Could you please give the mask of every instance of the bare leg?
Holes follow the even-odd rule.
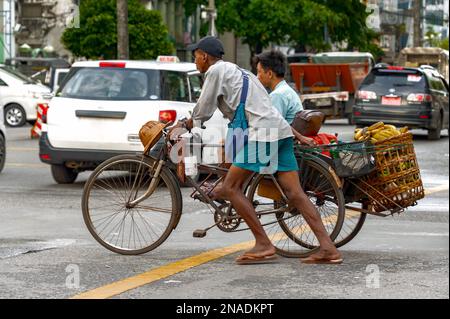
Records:
[[[336,248],[330,238],[322,222],[320,215],[301,187],[299,180],[298,172],[294,171],[289,172],[278,172],[278,180],[290,202],[297,210],[301,212],[306,221],[317,238],[320,245],[320,251],[310,257],[314,258],[327,259],[333,260],[341,258],[341,254]]]
[[[256,211],[250,201],[245,196],[242,189],[243,184],[250,176],[253,172],[232,165],[226,176],[222,186],[216,193],[217,196],[230,201],[236,211],[244,220],[252,232],[255,238],[255,246],[247,252],[257,256],[264,256],[273,255],[275,252],[275,248],[268,237],[256,215]]]

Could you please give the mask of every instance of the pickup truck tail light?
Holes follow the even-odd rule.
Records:
[[[177,116],[177,112],[174,110],[161,110],[163,111],[159,111],[159,120],[164,123],[175,122]]]

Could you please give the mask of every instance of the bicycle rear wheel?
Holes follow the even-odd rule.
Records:
[[[302,187],[307,195],[313,203],[321,216],[324,226],[333,241],[338,235],[343,223],[345,211],[345,203],[342,191],[332,175],[322,166],[312,161],[306,160],[300,166],[301,173],[300,180]],[[261,216],[261,224],[269,224],[265,226],[266,232],[280,255],[294,258],[307,256],[317,249],[319,244],[317,239],[300,212],[294,208],[275,214],[269,214]],[[247,195],[249,199],[255,207],[257,214],[261,214],[265,211],[275,208],[287,207],[287,204],[282,201],[278,201],[258,195],[258,190],[260,183],[264,180],[264,176],[259,175],[255,177],[248,190]]]
[[[129,204],[135,199],[145,194],[154,178],[155,161],[147,157],[132,155],[119,155],[104,162],[95,169],[85,184],[82,200],[82,210],[85,223],[92,236],[104,247],[116,253],[128,255],[137,255],[153,250],[164,242],[176,226],[180,217],[182,205],[181,193],[176,181],[169,169],[163,167],[160,173],[156,188],[151,195],[135,205]]]
[[[345,216],[345,220],[342,227],[340,232],[336,238],[334,242],[336,247],[341,247],[345,245],[355,238],[362,228],[365,222],[368,213],[357,212],[350,209],[346,209]],[[368,209],[368,205],[363,204],[362,207],[364,209]]]

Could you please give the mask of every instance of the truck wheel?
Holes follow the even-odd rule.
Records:
[[[428,132],[428,139],[431,140],[439,140],[441,135],[442,125],[442,116],[440,116],[438,120],[437,127],[436,129],[429,129]]]
[[[6,149],[5,140],[1,133],[0,135],[0,173],[3,169],[5,164],[6,158]]]
[[[76,179],[78,175],[78,173],[72,169],[67,167],[63,165],[51,165],[51,172],[54,180],[59,184],[69,184],[73,183]]]
[[[12,127],[19,127],[23,126],[26,122],[26,113],[22,106],[18,104],[10,104],[5,107],[4,112],[4,120],[6,125]]]

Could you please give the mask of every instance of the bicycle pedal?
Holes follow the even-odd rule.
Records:
[[[191,197],[195,200],[199,200],[201,202],[205,203],[209,204],[208,203],[201,194],[195,194]]]
[[[207,231],[202,229],[198,229],[193,232],[193,237],[200,238],[202,238],[206,236],[207,232]]]

